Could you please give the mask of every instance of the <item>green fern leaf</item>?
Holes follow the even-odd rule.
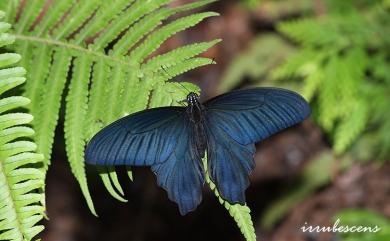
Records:
[[[2,5],[12,14],[18,12],[20,18],[12,17],[15,36],[17,41],[14,50],[24,56],[21,65],[27,69],[29,81],[24,89],[26,96],[34,101],[28,108],[35,118],[32,123],[36,131],[34,139],[38,145],[38,151],[45,156],[43,170],[46,171],[49,165],[55,129],[59,118],[61,104],[66,98],[65,117],[65,139],[67,155],[74,175],[78,181],[91,210],[95,214],[93,204],[88,190],[83,157],[85,143],[89,141],[95,133],[114,120],[128,114],[147,108],[150,101],[155,105],[163,105],[163,99],[172,104],[176,103],[178,95],[171,95],[166,91],[171,89],[171,85],[166,85],[165,81],[177,75],[212,62],[208,59],[195,57],[217,43],[214,41],[189,45],[156,57],[147,63],[145,59],[156,51],[164,41],[178,32],[195,25],[206,18],[218,15],[214,12],[194,14],[174,20],[168,18],[182,12],[198,8],[213,1],[200,1],[176,7],[166,5],[171,0],[119,0],[107,2],[95,0],[87,1],[63,0],[46,1],[38,0],[38,4],[29,9],[19,1]],[[107,170],[100,175],[108,191],[118,199],[125,200],[114,170]],[[169,77],[160,67],[168,65]],[[170,65],[165,62],[174,60]],[[69,91],[64,89],[69,85]],[[133,176],[129,170],[129,177]],[[2,60],[0,55],[0,65]]]
[[[188,11],[193,9],[198,8],[213,1],[199,1],[197,2],[188,4],[171,9],[169,8],[164,8],[154,13],[150,16],[145,17],[131,27],[127,32],[115,45],[113,49],[110,53],[112,55],[121,55],[125,54],[130,49],[147,34],[154,30],[154,29],[162,24],[162,21],[173,15],[184,11]]]
[[[115,22],[99,37],[93,46],[94,49],[103,49],[112,41],[118,37],[118,35],[122,33],[129,26],[134,23],[143,16],[148,13],[152,12],[165,3],[169,2],[169,0],[155,0],[150,2],[142,1],[137,1],[130,6],[126,11],[122,12]]]
[[[66,113],[64,126],[67,154],[74,175],[79,183],[82,191],[92,212],[96,215],[92,202],[92,198],[90,196],[86,178],[84,171],[84,147],[85,143],[84,132],[84,122],[86,117],[88,86],[90,77],[91,69],[93,62],[88,56],[81,56],[76,58],[71,82],[69,88],[69,93],[67,97]]]
[[[333,16],[332,18],[320,19],[315,19],[311,18],[301,19],[294,21],[284,22],[278,25],[278,30],[291,38],[296,41],[306,46],[320,46],[333,45],[333,50],[337,47],[343,47],[347,45],[349,41],[344,36],[339,34],[339,30],[337,24],[337,16]]]
[[[144,65],[144,69],[155,71],[162,70],[162,67],[167,68],[178,64],[184,61],[194,57],[204,52],[219,42],[221,40],[213,40],[215,41],[201,43],[197,43],[185,46],[174,50],[165,54],[160,55],[155,57],[150,60]]]
[[[335,131],[335,138],[334,149],[337,154],[343,153],[351,144],[355,139],[356,141],[357,136],[361,134],[365,127],[368,121],[369,114],[368,109],[364,101],[356,101],[354,107],[350,110],[350,114],[344,118],[342,122],[337,127]]]
[[[32,119],[31,115],[24,113],[14,113],[12,110],[28,105],[31,101],[25,97],[15,96],[4,97],[5,92],[25,82],[24,76],[25,70],[19,67],[10,67],[20,60],[20,56],[15,54],[7,53],[0,54],[0,92],[1,96],[0,101],[0,240],[10,240],[14,241],[25,240],[31,240],[45,227],[37,224],[44,217],[44,208],[42,204],[44,200],[44,195],[42,192],[44,185],[44,172],[32,166],[42,165],[43,155],[35,153],[37,145],[30,141],[20,139],[33,135],[34,131],[30,128],[22,125],[30,123]],[[0,47],[10,43],[10,35],[3,33],[8,30],[8,25],[0,21]],[[0,11],[0,16],[4,16],[4,13]]]
[[[15,19],[17,11],[16,5],[17,6],[18,6],[20,0],[11,0],[7,1],[1,1],[0,4],[1,14],[0,19],[4,19],[5,22],[11,22]],[[3,12],[4,11],[6,12]],[[6,13],[8,14],[5,14]]]
[[[116,175],[116,172],[114,167],[98,167],[102,181],[110,195],[112,196],[119,201],[123,202],[127,202],[127,200],[123,198],[124,193]]]
[[[102,1],[96,0],[87,0],[89,1],[85,1],[79,2],[77,7],[75,6],[72,7],[71,11],[68,16],[71,19],[65,19],[63,20],[63,24],[56,28],[53,32],[54,39],[58,40],[64,38],[68,37],[70,35],[80,27],[93,13],[102,3]]]
[[[61,96],[63,92],[68,74],[69,69],[71,62],[71,57],[64,48],[54,54],[53,59],[53,65],[51,66],[49,75],[45,84],[40,83],[40,88],[36,88],[41,94],[32,94],[40,96],[39,103],[39,107],[36,111],[36,117],[33,123],[37,132],[34,138],[38,146],[38,152],[42,153],[46,157],[44,162],[45,164],[44,169],[48,168],[54,136],[54,131],[58,120],[61,101]],[[33,81],[43,81],[34,79]],[[50,114],[46,113],[50,110]]]
[[[29,106],[31,113],[38,113],[41,100],[40,83],[42,80],[46,80],[49,73],[49,68],[46,68],[49,66],[52,59],[52,50],[47,45],[38,46],[34,51],[32,58],[33,58],[35,63],[36,63],[34,68],[32,68],[28,74],[28,79],[31,80],[26,83],[25,94],[33,103]]]
[[[289,59],[292,52],[292,48],[290,44],[279,36],[275,34],[262,34],[251,41],[249,48],[245,50],[232,60],[227,69],[223,75],[218,88],[221,93],[228,91],[236,87],[247,77],[252,81],[261,84],[263,80],[266,80],[272,69],[281,64],[284,59]],[[275,52],[276,48],[278,51],[276,55]]]
[[[354,5],[346,4],[343,8],[343,14],[330,8],[330,13],[314,18],[285,22],[278,25],[278,30],[303,45],[298,52],[281,66],[274,71],[274,77],[281,78],[297,77],[304,79],[303,95],[308,99],[312,100],[314,116],[318,122],[334,140],[333,148],[337,154],[343,153],[363,132],[366,126],[371,122],[380,129],[382,125],[386,125],[386,117],[381,116],[376,113],[386,113],[387,108],[378,103],[388,103],[388,97],[382,98],[386,101],[376,101],[385,95],[382,90],[388,88],[383,84],[386,79],[386,59],[371,54],[375,52],[385,56],[387,52],[386,43],[388,42],[386,37],[387,29],[383,24],[389,22],[383,16],[383,9],[378,6],[367,7],[364,11],[355,9]],[[372,37],[367,37],[377,35],[374,41]]]
[[[180,106],[179,100],[180,101],[186,100],[187,91],[193,92],[195,93],[199,93],[200,91],[199,87],[193,84],[189,83],[181,83],[182,85],[175,83],[174,83],[167,82],[162,85],[158,85],[154,90],[150,101],[150,106],[154,108],[156,107],[167,106]],[[184,86],[185,89],[183,89],[183,86]]]
[[[43,16],[43,18],[39,24],[34,28],[34,36],[43,36],[48,34],[50,30],[54,28],[54,27],[60,20],[66,12],[70,10],[71,6],[75,4],[76,0],[70,0],[66,1],[57,1],[54,5],[54,3],[51,4],[46,12]],[[15,4],[14,9],[15,7],[16,10],[19,5],[20,4]]]
[[[135,0],[119,0],[115,1],[105,1],[102,6],[102,7],[95,13],[101,17],[99,18],[94,21],[89,21],[87,26],[85,26],[84,30],[78,33],[77,34],[75,38],[75,43],[80,44],[89,36],[94,36],[100,31],[100,27],[106,25],[115,20],[118,16],[118,10],[122,11],[128,7]]]
[[[239,228],[241,232],[244,236],[247,241],[256,241],[256,235],[253,223],[251,219],[249,206],[245,205],[235,204],[231,204],[226,201],[222,199],[214,183],[210,179],[207,167],[207,161],[204,157],[203,162],[204,168],[206,172],[206,181],[214,192],[218,199],[221,204],[228,210],[229,214],[233,217]]]
[[[25,30],[30,28],[40,12],[39,11],[44,5],[46,1],[44,0],[38,0],[34,1],[26,1],[25,3],[26,11],[23,11],[23,12],[19,18],[18,25],[17,27],[19,31],[19,33]]]
[[[170,80],[179,75],[190,70],[203,66],[217,63],[207,58],[197,57],[196,58],[192,58],[181,62],[173,66],[166,68],[165,67],[161,73],[166,76],[163,77],[164,81]]]
[[[214,16],[218,16],[218,14],[213,12],[207,12],[205,13],[193,14],[193,15],[181,18],[163,27],[159,30],[152,34],[138,47],[131,53],[130,58],[136,61],[140,61],[156,50],[164,41],[176,33],[186,29],[195,25],[203,20],[203,19]]]

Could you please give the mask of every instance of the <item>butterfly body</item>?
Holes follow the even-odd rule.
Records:
[[[189,119],[190,127],[192,130],[194,141],[196,148],[197,155],[203,158],[206,150],[207,142],[205,132],[204,123],[205,125],[204,119],[204,115],[205,107],[199,102],[199,97],[196,93],[190,92],[187,97],[187,105],[186,110],[187,118]]]
[[[187,107],[161,107],[138,112],[125,117],[109,125],[95,135],[88,144],[85,154],[87,163],[97,165],[115,165],[150,166],[157,177],[157,183],[168,192],[168,197],[179,205],[180,214],[184,214],[195,209],[201,200],[205,174],[202,159],[207,152],[207,165],[209,176],[215,184],[222,198],[230,203],[245,204],[245,191],[249,184],[249,174],[255,166],[253,159],[256,143],[281,130],[300,122],[310,114],[310,109],[306,101],[298,94],[288,90],[273,88],[256,88],[230,92],[212,99],[202,104],[197,94],[193,93],[187,94]]]

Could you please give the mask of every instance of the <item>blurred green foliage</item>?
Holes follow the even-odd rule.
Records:
[[[351,227],[353,226],[357,227],[361,226],[374,228],[376,226],[381,229],[377,232],[353,232],[339,233],[340,241],[386,241],[390,240],[390,222],[385,217],[374,212],[369,210],[359,209],[347,209],[335,215],[334,220],[335,221],[339,218],[341,226],[347,226]]]
[[[270,71],[280,65],[282,61],[291,55],[293,50],[293,46],[276,34],[271,33],[269,34],[265,34],[254,38],[247,50],[243,51],[240,55],[233,59],[231,64],[222,77],[219,87],[219,92],[225,92],[231,90],[245,78],[249,78],[249,80],[256,83],[260,79],[268,79],[269,77]]]
[[[335,154],[341,154],[348,150],[353,143],[365,149],[355,152],[365,159],[387,159],[390,155],[390,109],[388,105],[390,101],[390,70],[389,66],[390,50],[390,26],[389,1],[345,0],[347,1],[327,0],[320,2],[322,7],[312,5],[312,16],[299,17],[292,20],[287,20],[276,25],[277,33],[263,33],[257,37],[243,53],[230,65],[221,82],[220,91],[225,91],[240,85],[244,79],[250,81],[254,85],[272,85],[283,86],[300,91],[311,103],[313,108],[313,117],[328,135],[332,142]],[[285,38],[297,45],[294,49]]]
[[[248,8],[252,8],[258,6],[260,4],[261,0],[242,0],[243,3],[244,1],[244,3]]]
[[[389,26],[390,22],[390,16],[384,2],[372,1],[338,1],[328,0],[326,8],[328,12],[326,14],[311,18],[307,18],[284,22],[278,25],[278,30],[282,33],[300,44],[299,50],[283,64],[273,71],[273,77],[277,79],[303,79],[302,93],[313,105],[315,119],[331,137],[336,154],[342,154],[366,129],[368,133],[375,133],[376,141],[373,146],[377,149],[378,155],[370,158],[387,158],[390,153],[389,131],[390,111],[388,107],[390,86],[390,70],[388,65],[390,36]]]

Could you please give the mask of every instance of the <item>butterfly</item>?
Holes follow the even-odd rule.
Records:
[[[249,185],[249,174],[254,168],[255,143],[259,142],[279,131],[303,121],[310,113],[310,107],[303,97],[292,91],[276,88],[254,88],[229,92],[211,99],[202,104],[199,100],[199,96],[195,93],[189,93],[186,100],[188,106],[184,107],[174,106],[148,109],[124,117],[114,122],[101,130],[91,139],[86,148],[85,157],[87,163],[102,166],[115,166],[119,165],[136,166],[150,166],[157,177],[157,184],[167,191],[169,199],[177,203],[182,215],[194,210],[201,202],[202,190],[205,180],[205,172],[202,160],[207,152],[207,167],[209,175],[223,199],[232,204],[238,203],[245,204],[245,191]]]

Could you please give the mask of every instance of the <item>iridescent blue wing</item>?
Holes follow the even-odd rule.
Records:
[[[170,199],[178,204],[180,212],[183,215],[195,209],[201,201],[202,193],[202,189],[204,182],[204,172],[201,155],[198,151],[195,144],[195,135],[194,130],[190,125],[190,121],[185,121],[185,128],[187,131],[181,133],[180,140],[168,160],[162,163],[153,165],[152,170],[156,175],[158,184],[166,190]]]
[[[182,107],[161,107],[138,112],[122,118],[112,123],[97,133],[91,140],[86,147],[85,156],[86,162],[90,164],[104,166],[118,165],[141,166],[150,166],[157,163],[163,162],[168,159],[175,147],[181,134],[185,131],[185,127],[183,123],[186,110]]]
[[[298,94],[288,90],[273,88],[256,88],[252,89],[235,91],[219,96],[208,101],[204,104],[206,108],[205,115],[205,120],[206,132],[208,143],[207,151],[208,155],[208,167],[211,178],[216,185],[222,197],[231,203],[239,203],[243,204],[245,201],[245,190],[249,184],[248,176],[250,172],[254,167],[253,157],[255,150],[254,143],[258,142],[277,132],[302,121],[310,114],[310,108],[307,102]]]
[[[158,184],[166,190],[170,199],[178,204],[180,213],[184,214],[195,209],[201,200],[201,191],[204,180],[204,172],[201,159],[194,142],[190,123],[185,113],[185,108],[181,107],[162,107],[139,112],[125,117],[109,125],[96,134],[89,143],[86,148],[85,157],[87,163],[95,165],[118,165],[141,166],[150,166],[157,177]]]

